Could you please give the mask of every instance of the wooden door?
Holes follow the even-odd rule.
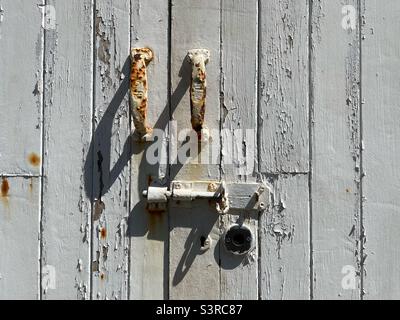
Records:
[[[397,223],[399,215],[397,148],[400,135],[397,123],[399,83],[399,1],[355,0],[167,0],[0,0],[0,299],[375,299],[400,297]],[[255,214],[242,210],[219,214],[213,200],[173,201],[156,209],[148,204],[142,192],[155,185],[170,186],[173,181],[236,185],[245,189],[252,184],[263,184],[270,189],[265,212]],[[148,96],[147,122],[154,128],[153,140],[140,141],[135,138],[129,101],[131,48],[150,47],[155,57],[147,64]],[[207,49],[211,55],[206,65],[207,89],[204,133],[199,144],[191,123],[190,97],[192,68],[187,52],[193,49]],[[234,224],[246,225],[255,237],[252,249],[246,255],[234,255],[224,246],[224,233]],[[179,161],[179,154],[192,144],[199,147],[187,163]],[[162,161],[148,161],[151,154]],[[193,139],[186,139],[185,130]]]

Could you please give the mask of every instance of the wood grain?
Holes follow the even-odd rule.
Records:
[[[303,1],[280,0],[282,1],[260,1],[260,50],[259,54],[260,64],[260,70],[259,117],[260,125],[259,129],[260,167],[261,172],[276,173],[308,173],[309,148],[308,89],[308,3]]]
[[[222,62],[222,89],[221,95],[223,99],[221,107],[223,132],[221,144],[222,150],[222,180],[228,182],[255,182],[258,169],[257,156],[257,90],[255,90],[257,82],[258,18],[258,1],[250,1],[222,0],[222,22],[221,38]],[[222,244],[220,250],[221,272],[221,299],[258,299],[258,248],[256,240],[256,245],[248,257],[236,256],[229,253]],[[258,215],[249,217],[238,212],[221,217],[221,234],[238,221],[243,222],[251,229],[255,239],[258,239],[257,231],[258,227]]]
[[[354,288],[343,287],[342,282],[348,265],[360,272],[360,251],[359,247],[360,225],[360,91],[359,83],[360,79],[359,39],[358,24],[355,29],[343,29],[342,22],[344,18],[342,1],[314,1],[313,11],[312,32],[313,48],[312,52],[313,76],[313,143],[312,166],[313,170],[312,181],[312,232],[313,260],[313,298],[318,299],[360,299],[360,282],[358,277]],[[358,18],[357,1],[350,1],[349,5],[353,6],[356,20]]]
[[[39,239],[38,235],[39,231],[39,217],[40,178],[4,177],[0,178],[1,191],[0,196],[0,236],[1,240],[0,251],[1,256],[0,263],[0,299],[4,300],[23,299],[35,300],[39,298],[39,265],[38,261],[39,253]]]
[[[127,234],[129,207],[130,178],[129,173],[129,145],[130,128],[128,98],[127,94],[129,86],[130,46],[130,0],[107,1],[99,0],[96,3],[95,30],[95,61],[94,130],[94,134],[90,151],[92,163],[88,164],[87,169],[92,166],[92,172],[88,171],[88,175],[93,175],[93,193],[91,197],[94,211],[92,229],[93,244],[92,249],[92,298],[99,299],[128,299],[128,282],[129,238]]]
[[[42,96],[43,56],[43,41],[42,14],[38,5],[39,1],[30,0],[26,1],[3,0],[1,4],[0,23],[0,72],[1,76],[0,87],[0,106],[1,114],[0,137],[0,172],[12,174],[28,174],[39,175],[41,170]]]
[[[56,272],[56,288],[42,287],[42,299],[90,299],[90,248],[91,204],[85,188],[88,183],[85,179],[84,166],[88,156],[92,131],[93,83],[93,6],[90,0],[81,1],[75,0],[70,1],[54,0],[49,2],[58,12],[56,30],[46,30],[45,65],[45,103],[44,172],[42,230],[42,250],[41,263],[42,267],[51,266]]]
[[[268,211],[260,217],[260,280],[260,299],[273,300],[308,300],[310,296],[310,259],[309,240],[310,236],[309,223],[309,208],[308,175],[280,175],[269,181],[272,192],[272,202]]]
[[[191,129],[191,122],[189,88],[192,68],[187,59],[188,50],[195,49],[210,49],[210,62],[206,65],[207,79],[207,90],[205,124],[209,130],[215,130],[202,151],[212,143],[217,156],[220,152],[219,133],[220,110],[219,106],[220,64],[220,6],[218,1],[207,0],[200,3],[194,0],[172,0],[171,67],[172,92],[171,99],[171,111],[172,117],[176,122],[178,132],[185,129]],[[216,299],[220,298],[219,271],[219,250],[218,241],[219,235],[218,216],[215,210],[215,206],[209,206],[208,201],[199,201],[190,208],[186,208],[170,210],[170,299]],[[197,164],[193,161],[182,166],[182,163],[171,165],[171,179],[202,181],[219,180],[220,162],[209,164]],[[211,248],[205,252],[201,252],[201,237],[208,237],[212,238]],[[170,139],[174,139],[173,133]],[[192,157],[198,157],[192,153]],[[178,146],[182,145],[181,141]]]
[[[362,48],[362,87],[364,103],[363,108],[363,142],[365,149],[363,153],[363,165],[365,176],[363,180],[363,213],[365,233],[363,258],[365,266],[364,281],[365,299],[400,299],[400,282],[398,269],[399,261],[399,253],[397,246],[399,234],[397,228],[399,224],[399,199],[398,194],[400,178],[398,167],[400,130],[398,125],[400,93],[400,85],[398,69],[400,64],[399,57],[400,44],[398,40],[400,5],[398,1],[386,1],[384,5],[380,1],[365,0],[363,10],[363,14],[365,21],[362,32],[363,37]]]
[[[131,47],[150,47],[154,54],[154,59],[148,64],[148,124],[159,130],[160,135],[154,134],[154,142],[144,142],[132,141],[131,184],[131,210],[129,220],[129,229],[128,233],[131,238],[130,255],[130,299],[164,299],[168,297],[168,215],[166,211],[160,214],[149,211],[145,200],[142,195],[143,190],[147,189],[149,185],[165,178],[167,174],[167,167],[158,162],[154,164],[149,163],[146,155],[150,149],[161,145],[159,155],[167,156],[166,143],[168,128],[168,122],[170,118],[168,84],[169,57],[168,44],[169,23],[168,2],[156,0],[131,0],[131,14],[132,28]]]

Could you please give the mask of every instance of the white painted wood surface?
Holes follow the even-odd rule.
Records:
[[[38,178],[8,177],[1,177],[0,180],[1,191],[0,196],[0,236],[1,240],[0,253],[2,257],[0,261],[0,299],[29,299],[33,300],[39,298],[39,270],[38,266],[39,246],[39,230],[38,225],[40,189],[40,181]]]
[[[130,26],[130,0],[108,1],[96,1],[95,14],[95,31],[94,96],[94,130],[90,152],[87,162],[86,183],[93,190],[87,190],[94,204],[92,230],[92,298],[101,299],[128,299],[129,238],[127,233],[129,210],[129,139],[130,133],[129,110],[127,94],[129,87],[129,76]]]
[[[48,3],[58,12],[56,30],[48,29],[45,33],[45,72],[44,101],[45,105],[44,116],[44,168],[41,231],[41,271],[54,270],[55,286],[42,285],[41,294],[43,299],[90,299],[90,281],[91,207],[90,200],[85,191],[85,179],[84,166],[88,156],[92,132],[93,86],[93,6],[90,0],[81,1],[77,0],[71,1],[53,0]]]
[[[222,180],[232,182],[255,182],[257,178],[258,167],[257,156],[257,89],[258,63],[257,55],[258,47],[258,1],[250,1],[222,0],[221,32],[222,68],[221,103],[222,127],[223,131],[221,144],[222,150],[221,164],[222,168]],[[256,241],[254,248],[248,257],[233,256],[221,245],[220,253],[221,269],[221,299],[258,299],[258,242]],[[232,213],[221,218],[221,233],[225,232],[230,226],[238,221],[243,222],[250,228],[257,240],[258,222],[257,216],[248,217],[240,212]],[[234,158],[240,161],[229,161]]]
[[[308,186],[309,160],[309,38],[309,3],[305,1],[283,1],[260,1],[259,68],[259,168],[265,180],[271,184],[273,195],[269,212],[261,216],[260,227],[260,298],[265,299],[310,299],[310,269],[309,190]]]
[[[219,131],[220,110],[219,105],[220,71],[220,2],[211,0],[207,0],[200,3],[192,0],[173,0],[171,11],[172,26],[171,33],[171,109],[172,119],[176,121],[178,130],[191,129],[191,119],[189,90],[192,66],[188,60],[187,54],[189,50],[204,48],[210,50],[210,60],[206,66],[207,71],[207,93],[205,123],[209,130]],[[170,220],[170,241],[169,245],[170,273],[170,299],[216,299],[220,298],[219,241],[219,224],[218,217],[213,206],[202,200],[188,208],[179,208],[171,207],[169,212]],[[187,163],[183,167],[180,163],[171,165],[171,179],[188,181],[186,180],[218,181],[220,176],[220,163],[206,164]],[[210,249],[201,254],[201,237],[208,237],[212,239]],[[215,146],[214,150],[219,154],[219,136],[213,134],[210,138]],[[191,135],[192,143],[197,144],[197,135]],[[178,141],[178,147],[183,144]],[[197,159],[197,154],[191,156]],[[210,139],[205,144],[211,143]]]
[[[52,0],[44,1],[0,0],[0,256],[0,299],[361,299],[400,298],[397,243],[399,170],[397,164],[399,82],[397,69],[399,62],[398,18],[400,9],[399,1],[353,0],[344,3],[338,0],[267,1],[247,0],[196,1],[192,0]],[[191,129],[189,88],[192,67],[185,56],[190,49],[205,48],[212,52],[207,71],[206,126],[213,130],[211,136],[217,161],[211,164],[150,164],[145,157],[153,143],[136,141],[129,136],[133,130],[128,103],[130,52],[132,47],[150,47],[155,59],[148,64],[149,124],[165,131],[160,152],[172,161],[176,155],[171,147],[179,129]],[[271,189],[271,202],[265,214],[248,219],[241,212],[219,217],[212,201],[196,201],[190,204],[171,202],[165,210],[151,210],[141,193],[151,184],[178,180],[245,182],[264,181]],[[255,251],[243,259],[237,259],[226,251],[220,239],[228,225],[240,217],[256,235]],[[240,154],[251,144],[251,137],[236,134],[232,140],[225,129],[256,129],[255,142],[257,147],[250,151],[251,172],[237,172],[243,158],[229,164],[229,152]],[[211,237],[211,249],[202,251],[200,239]]]
[[[310,271],[309,264],[310,260],[309,239],[309,210],[308,175],[281,175],[271,181],[271,185],[273,194],[269,212],[261,216],[260,223],[260,272],[260,299],[277,300],[295,299],[306,300],[310,298]]]
[[[349,265],[360,273],[360,250],[359,246],[360,228],[360,129],[360,42],[359,35],[357,1],[348,2],[355,10],[357,22],[355,29],[343,29],[342,20],[346,16],[342,14],[343,5],[341,1],[326,0],[315,2],[313,7],[312,36],[313,42],[312,61],[313,75],[312,73],[313,97],[312,107],[313,117],[312,187],[312,227],[313,265],[313,295],[315,299],[360,299],[360,278],[356,277],[356,288],[344,291],[342,280]]]
[[[0,2],[0,106],[1,114],[0,137],[0,172],[5,172],[11,174],[30,174],[39,175],[41,167],[40,163],[41,147],[42,95],[43,57],[43,31],[41,27],[42,21],[41,9],[38,5],[42,1],[18,1],[8,0]]]
[[[0,1],[0,8],[0,244],[0,299],[38,299],[40,290],[39,251],[39,229],[41,182],[39,176],[41,172],[42,124],[43,101],[42,94],[43,58],[44,34],[41,27],[42,19],[38,1]]]
[[[136,141],[132,141],[131,186],[131,198],[128,234],[131,240],[130,253],[130,299],[163,299],[168,297],[168,244],[169,240],[168,231],[168,212],[152,212],[148,210],[146,202],[143,198],[142,193],[149,185],[163,179],[167,175],[166,166],[149,164],[146,159],[146,153],[151,144]],[[168,74],[169,66],[169,13],[167,1],[153,0],[131,0],[131,47],[149,47],[154,52],[154,59],[148,64],[148,121],[149,125],[163,132],[168,129],[168,122],[170,118]]]
[[[363,213],[365,233],[364,245],[364,281],[365,299],[399,299],[400,291],[398,266],[399,262],[399,252],[397,245],[399,238],[399,196],[398,196],[400,177],[398,169],[400,132],[397,120],[399,116],[400,86],[398,69],[400,64],[399,56],[400,44],[398,40],[400,5],[398,1],[387,1],[384,6],[378,1],[368,0],[364,2],[363,13],[365,20],[362,31],[363,38],[362,49],[363,64],[362,69],[363,98],[365,102],[363,106],[363,142],[364,146],[363,167],[365,175],[363,186],[364,208]]]
[[[298,1],[283,0],[279,1],[260,1],[260,28],[259,43],[260,47],[259,58],[260,64],[259,129],[259,136],[260,168],[261,172],[274,173],[307,173],[309,166],[309,143],[308,98],[309,94],[308,77],[308,36],[309,32],[308,17],[309,7],[307,1]]]

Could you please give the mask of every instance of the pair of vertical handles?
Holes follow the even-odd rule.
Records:
[[[131,53],[130,102],[136,133],[142,138],[152,133],[152,127],[147,123],[148,93],[147,65],[152,61],[154,55],[151,49],[147,48],[134,48]],[[204,125],[205,108],[206,98],[206,70],[205,66],[208,62],[210,57],[210,52],[205,49],[193,49],[188,52],[188,58],[192,66],[192,73],[190,90],[191,114],[191,121],[193,129],[200,135]]]

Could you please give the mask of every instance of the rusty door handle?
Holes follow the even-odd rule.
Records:
[[[192,65],[192,75],[190,91],[191,105],[191,121],[193,129],[198,133],[199,137],[204,126],[204,122],[206,105],[206,90],[207,86],[206,79],[206,68],[205,66],[208,62],[210,58],[210,54],[209,50],[205,49],[193,49],[188,52],[188,57]]]
[[[152,128],[147,123],[148,94],[147,67],[148,63],[153,59],[153,53],[151,49],[147,48],[134,48],[131,52],[131,63],[130,86],[130,106],[136,131],[136,132],[141,139],[146,135],[152,133]]]

